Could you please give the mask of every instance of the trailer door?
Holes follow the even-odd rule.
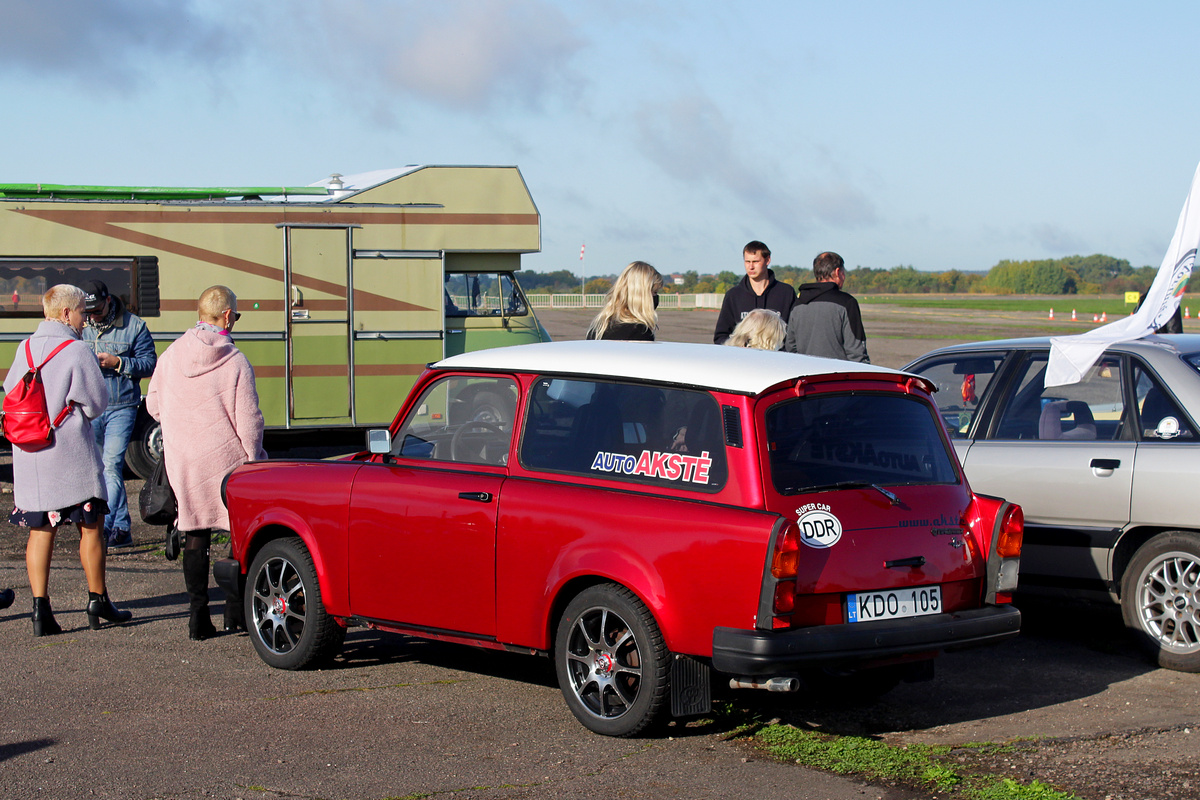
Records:
[[[399,249],[362,249],[356,242],[352,264],[353,302],[352,306],[354,398],[355,425],[385,425],[391,422],[405,397],[426,365],[443,357],[443,311],[446,295],[443,279],[443,254],[439,251],[422,251]]]
[[[350,423],[351,393],[349,288],[350,228],[344,227],[287,226],[286,288],[288,293],[288,388],[289,420],[302,424],[311,421]]]

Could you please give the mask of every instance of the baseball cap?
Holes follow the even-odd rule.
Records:
[[[98,311],[103,307],[106,300],[109,296],[109,290],[104,282],[97,280],[91,280],[83,283],[81,287],[85,294],[85,311],[89,313]]]

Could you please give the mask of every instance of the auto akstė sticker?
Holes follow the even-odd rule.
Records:
[[[830,506],[820,503],[810,503],[796,509],[797,521],[802,543],[810,547],[818,549],[826,549],[832,547],[840,540],[843,529],[840,520],[830,512]]]
[[[656,451],[642,451],[639,457],[610,452],[598,451],[591,465],[591,470],[702,484],[709,484],[712,459],[708,451],[704,451],[698,456]]]

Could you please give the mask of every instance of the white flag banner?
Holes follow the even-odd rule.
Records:
[[[1137,339],[1153,332],[1168,322],[1177,310],[1191,275],[1200,241],[1200,166],[1198,167],[1180,215],[1174,235],[1158,272],[1141,306],[1134,314],[1078,335],[1053,337],[1045,379],[1045,387],[1077,383],[1110,344]]]

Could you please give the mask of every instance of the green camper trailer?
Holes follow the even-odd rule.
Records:
[[[29,335],[42,317],[40,297],[51,285],[101,279],[148,323],[160,352],[196,322],[196,299],[207,286],[225,283],[237,294],[242,315],[235,339],[254,365],[263,413],[269,430],[354,428],[385,425],[426,364],[464,351],[548,340],[515,279],[523,254],[540,250],[540,216],[518,168],[488,166],[417,166],[352,175],[335,175],[312,186],[189,188],[0,184],[0,359],[10,364],[18,342]],[[159,457],[156,427],[143,413],[126,461],[144,477]]]

